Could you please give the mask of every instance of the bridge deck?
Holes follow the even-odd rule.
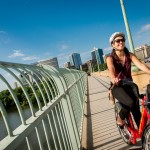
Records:
[[[109,82],[110,84],[109,78],[100,76],[98,77],[89,76],[88,79],[88,95],[87,102],[85,105],[85,115],[84,119],[83,138],[83,146],[85,149],[92,150],[119,150],[136,149],[141,149],[141,141],[137,142],[137,144],[133,146],[133,145],[130,146],[125,143],[124,142],[121,137],[115,123],[115,119],[113,107],[110,103],[108,99],[108,92]]]

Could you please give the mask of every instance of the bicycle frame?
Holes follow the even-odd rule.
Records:
[[[146,96],[143,97],[145,98],[143,98],[141,103],[142,109],[140,124],[139,129],[135,129],[132,118],[131,114],[129,114],[129,122],[130,126],[127,126],[128,131],[131,133],[130,140],[132,143],[132,144],[136,144],[137,139],[142,137],[142,135],[146,126],[148,120],[150,120],[150,115],[147,110],[146,105],[147,107],[146,102]]]

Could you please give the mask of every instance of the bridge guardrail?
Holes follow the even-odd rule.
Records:
[[[83,120],[84,102],[85,95],[87,91],[87,76],[85,72],[75,70],[71,70],[63,68],[59,68],[57,69],[50,66],[42,65],[44,66],[37,66],[22,64],[4,62],[0,62],[0,84],[6,86],[6,90],[7,95],[3,98],[0,94],[0,108],[1,116],[5,125],[5,137],[1,137],[0,145],[0,149],[14,150],[15,149],[27,149],[31,150],[38,149],[45,150],[47,149],[52,150],[56,149],[57,150],[75,150],[80,149],[81,144],[82,124]],[[12,99],[11,104],[15,104],[16,110],[18,111],[20,123],[17,127],[13,128],[9,113],[6,107],[7,98]],[[26,116],[23,106],[24,102],[28,107],[30,112],[30,116]],[[10,83],[10,78],[16,85],[15,89]],[[22,91],[21,97],[15,90]],[[27,101],[22,101],[22,97],[26,100]],[[37,109],[34,104],[34,103],[37,103]],[[6,77],[9,73],[9,78]]]

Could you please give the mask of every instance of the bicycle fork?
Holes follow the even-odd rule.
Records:
[[[141,137],[145,128],[147,121],[147,111],[145,107],[143,107],[142,110],[141,119],[139,128],[139,132],[138,132],[140,137]]]
[[[128,129],[128,133],[130,140],[132,144],[136,144],[136,139],[141,137],[139,136],[138,132],[138,131],[139,130],[135,129],[132,118],[131,117],[131,113],[129,116],[129,123],[130,125],[126,128]]]

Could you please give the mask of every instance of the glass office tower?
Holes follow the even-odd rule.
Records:
[[[72,53],[69,57],[70,58],[70,62],[71,66],[73,66],[78,69],[80,69],[80,65],[82,65],[82,63],[81,59],[80,54],[76,53]]]
[[[102,49],[96,48],[94,47],[91,53],[92,57],[92,60],[93,64],[98,64],[96,63],[100,64],[103,64],[104,63],[103,54],[103,50]]]

